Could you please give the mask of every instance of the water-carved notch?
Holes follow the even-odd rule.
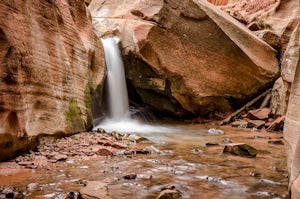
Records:
[[[4,127],[4,133],[8,133],[13,135],[16,136],[21,136],[21,130],[19,122],[19,119],[17,113],[15,111],[11,111],[7,116],[5,120]]]

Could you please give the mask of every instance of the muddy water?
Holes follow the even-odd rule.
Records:
[[[112,199],[130,198],[156,198],[160,191],[166,184],[173,185],[182,193],[182,197],[196,199],[201,198],[218,199],[283,198],[287,198],[287,176],[285,150],[283,145],[274,145],[268,144],[268,139],[261,138],[265,136],[279,138],[282,134],[259,131],[253,132],[249,129],[240,129],[228,127],[222,127],[225,135],[209,135],[206,130],[211,127],[192,125],[176,125],[179,130],[169,133],[141,134],[151,140],[145,145],[151,145],[160,150],[160,154],[142,155],[136,155],[131,158],[121,156],[107,157],[87,157],[80,160],[69,158],[65,161],[54,164],[47,168],[29,169],[20,169],[14,162],[0,163],[0,185],[11,185],[27,191],[27,198],[56,198],[57,194],[66,191],[79,191],[87,180],[105,181],[108,185],[109,193]],[[245,143],[255,147],[259,152],[256,158],[246,158],[221,153],[223,149],[222,141],[228,137],[232,142]],[[122,179],[125,174],[137,174],[137,178],[133,180]],[[217,146],[204,146],[208,142],[222,144]],[[144,144],[136,144],[135,148],[141,148]],[[254,136],[260,136],[261,139],[254,139]]]

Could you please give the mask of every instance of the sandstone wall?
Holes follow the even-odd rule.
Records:
[[[284,129],[284,137],[286,141],[288,161],[288,168],[290,175],[290,186],[292,193],[292,199],[300,198],[300,135],[299,131],[300,127],[300,113],[299,108],[300,100],[300,61],[299,57],[300,53],[300,35],[299,37],[300,28],[299,23],[294,33],[297,33],[297,37],[294,37],[293,44],[299,44],[293,46],[293,53],[294,60],[290,60],[290,64],[294,64],[291,73],[295,74],[291,79],[292,85],[287,114]]]
[[[48,0],[42,1],[32,0],[30,1],[0,1],[0,129],[0,140],[1,159],[31,143],[32,136],[41,134],[68,133],[83,131],[92,125],[91,112],[91,95],[103,81],[104,71],[104,64],[102,47],[97,37],[93,32],[90,18],[83,1],[64,0],[56,1]]]

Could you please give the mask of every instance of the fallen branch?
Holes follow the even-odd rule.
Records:
[[[247,109],[257,102],[259,100],[264,97],[270,92],[271,92],[272,89],[268,89],[268,90],[264,92],[255,98],[239,109],[223,120],[221,121],[219,125],[224,125],[230,123],[233,119],[233,118],[238,116],[241,112]]]

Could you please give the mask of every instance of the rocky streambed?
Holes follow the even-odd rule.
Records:
[[[284,144],[281,132],[271,133],[264,130],[259,130],[251,128],[234,128],[227,126],[219,127],[211,125],[172,125],[176,128],[170,128],[170,132],[146,134],[126,134],[98,132],[86,132],[55,140],[50,137],[44,137],[37,149],[7,162],[0,163],[0,198],[142,198],[220,198],[224,199],[245,198],[288,198],[287,184],[288,184]],[[223,152],[225,147],[238,145],[239,143],[248,145],[255,149],[255,156],[241,156]]]

